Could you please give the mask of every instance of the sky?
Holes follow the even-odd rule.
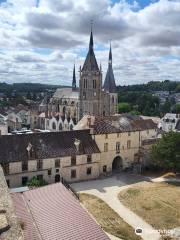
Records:
[[[75,62],[76,69],[77,83],[79,80],[79,67],[83,65],[88,49],[90,30],[90,23],[93,19],[94,48],[97,62],[102,65],[103,79],[104,80],[108,64],[108,54],[110,42],[112,46],[113,62],[114,73],[117,85],[127,85],[145,83],[151,81],[162,81],[167,79],[171,80],[180,81],[180,0],[140,0],[138,1],[130,0],[22,0],[0,0],[0,82],[5,82],[9,83],[20,82],[45,83],[63,85],[71,85],[73,66]]]

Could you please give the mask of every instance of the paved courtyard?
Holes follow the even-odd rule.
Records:
[[[111,177],[103,179],[94,180],[71,184],[72,187],[78,192],[82,192],[95,195],[96,196],[100,198],[104,201],[115,211],[119,214],[119,216],[131,226],[135,229],[137,228],[141,228],[143,230],[141,235],[144,240],[159,240],[160,238],[159,233],[150,225],[141,218],[131,211],[120,202],[118,198],[118,193],[122,190],[129,187],[131,185],[138,183],[144,183],[152,180],[149,178],[133,174],[118,173],[120,174],[116,174]]]

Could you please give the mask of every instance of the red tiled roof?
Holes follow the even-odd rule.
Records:
[[[13,199],[15,206],[17,215],[22,219],[25,219],[27,226],[25,224],[25,234],[26,240],[33,240],[32,235],[27,229],[33,228],[32,220],[34,222],[43,240],[105,240],[109,240],[108,236],[104,233],[100,226],[95,222],[81,206],[80,204],[64,186],[60,183],[54,184],[32,190],[27,191],[22,194],[20,193],[16,193],[12,194]],[[24,209],[24,202],[19,200],[19,195],[23,198],[27,205]],[[29,219],[29,215],[31,215],[31,219]]]

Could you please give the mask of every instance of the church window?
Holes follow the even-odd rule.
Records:
[[[59,127],[59,131],[63,130],[62,129],[62,124],[60,122]]]
[[[114,103],[114,97],[112,97],[112,103]]]
[[[86,99],[86,92],[83,92],[83,99]]]
[[[66,107],[64,105],[63,110],[63,115],[65,115],[66,111]]]
[[[105,134],[105,139],[108,139],[108,134]]]
[[[87,79],[84,79],[84,88],[87,88]]]
[[[93,80],[93,89],[96,89],[96,80]]]
[[[52,125],[53,130],[56,130],[56,125],[54,121]]]
[[[73,126],[74,125],[70,124],[70,130],[73,130]]]

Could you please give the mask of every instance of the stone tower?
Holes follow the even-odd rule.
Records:
[[[110,46],[109,55],[108,68],[105,79],[103,89],[107,92],[109,93],[109,115],[115,115],[113,114],[117,113],[117,107],[118,97],[116,85],[113,71],[112,64],[112,55],[111,44]]]
[[[102,114],[101,107],[101,103],[102,83],[102,73],[98,66],[94,52],[93,45],[93,38],[92,27],[91,29],[90,39],[89,46],[89,50],[86,59],[82,68],[82,70],[80,67],[80,72],[79,93],[79,121],[84,115],[88,114],[93,115],[97,115],[97,116]]]

